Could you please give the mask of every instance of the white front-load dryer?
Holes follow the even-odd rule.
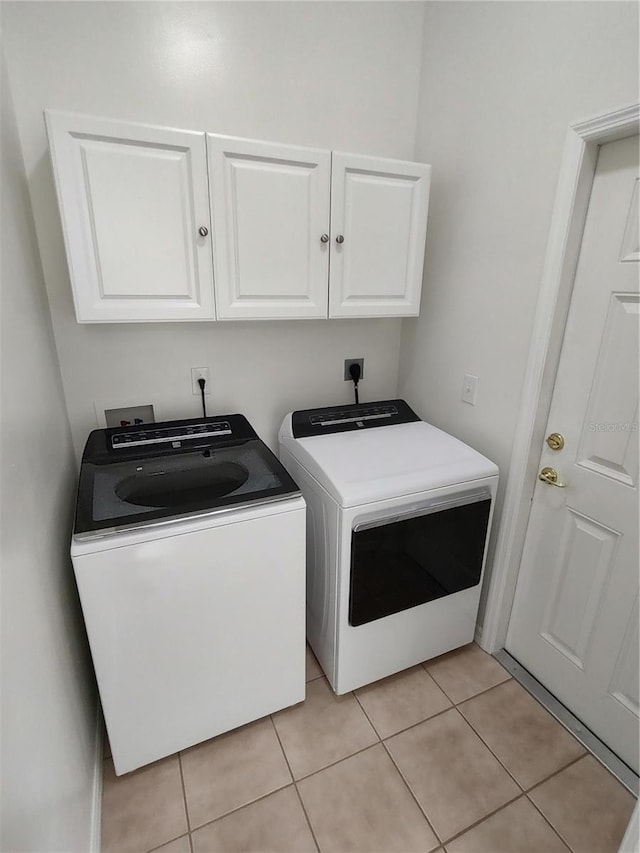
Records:
[[[307,505],[307,638],[336,694],[342,694],[473,641],[498,477],[496,465],[460,441],[420,419],[402,399],[299,411],[286,415],[279,433],[280,459],[301,488]]]

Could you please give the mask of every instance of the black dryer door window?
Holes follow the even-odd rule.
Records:
[[[349,619],[351,625],[358,626],[457,592],[477,585],[480,581],[491,503],[488,492],[470,496],[466,502],[445,508],[424,509],[424,513],[410,517],[357,525],[352,534]]]

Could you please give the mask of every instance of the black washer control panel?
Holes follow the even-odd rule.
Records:
[[[111,464],[115,461],[136,458],[144,459],[164,454],[175,454],[192,450],[220,447],[245,441],[258,439],[257,433],[242,414],[226,414],[214,416],[169,421],[95,430],[90,433],[85,448],[82,463]]]
[[[292,430],[294,438],[300,438],[349,431],[358,431],[364,429],[415,422],[421,420],[403,399],[369,403],[335,406],[297,411],[292,413]]]
[[[118,449],[144,446],[169,442],[191,440],[232,434],[232,429],[228,420],[212,422],[200,422],[187,425],[177,425],[169,427],[141,430],[125,431],[111,434],[111,446],[114,450]]]

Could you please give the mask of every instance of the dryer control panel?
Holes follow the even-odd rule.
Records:
[[[300,438],[333,433],[366,429],[413,422],[421,420],[404,400],[390,400],[369,403],[335,406],[296,411],[292,413],[292,432],[294,438]]]

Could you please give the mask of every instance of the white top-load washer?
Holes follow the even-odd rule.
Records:
[[[402,399],[373,403],[320,408],[294,412],[286,415],[279,434],[280,459],[300,486],[307,505],[307,638],[336,694],[342,694],[470,642],[474,636],[486,551],[498,479],[496,465],[457,439],[421,420]]]
[[[82,460],[71,554],[116,771],[119,775],[305,699],[304,573],[305,505],[298,487],[242,415],[227,415],[95,431],[90,434]]]

